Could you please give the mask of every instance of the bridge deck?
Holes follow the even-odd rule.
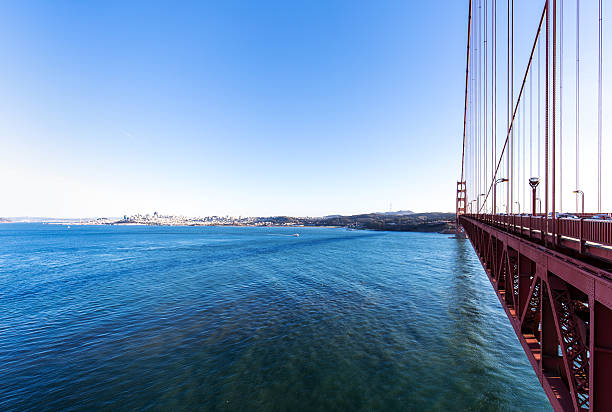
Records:
[[[589,219],[547,219],[542,216],[462,215],[458,218],[476,251],[496,293],[537,375],[555,410],[564,411],[609,410],[612,404],[612,392],[608,388],[612,381],[612,274],[610,270],[612,237],[612,221]]]
[[[612,217],[601,218],[593,216],[605,216],[592,214],[574,215],[576,217],[546,218],[542,215],[517,214],[513,215],[489,214],[481,214],[477,215],[466,215],[474,219],[488,224],[510,233],[516,234],[533,241],[553,247],[563,248],[573,251],[572,255],[584,258],[595,258],[603,260],[608,263],[595,264],[609,269],[612,268]]]

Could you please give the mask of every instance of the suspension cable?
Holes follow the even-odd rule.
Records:
[[[480,143],[479,139],[480,137],[479,130],[481,126],[479,114],[480,107],[479,86],[480,86],[479,79],[480,56],[479,17],[480,17],[478,5],[477,1],[475,6],[476,16],[474,31],[474,44],[475,48],[474,63],[474,77],[473,81],[474,97],[474,137],[475,141],[474,152],[474,180],[473,184],[474,190],[474,196],[477,196],[480,170],[479,164],[480,160],[479,155]]]
[[[518,203],[519,207],[518,213],[520,213],[520,205],[522,201],[521,197],[522,193],[522,170],[520,166],[520,162],[521,160],[520,156],[522,145],[522,137],[521,126],[523,122],[523,117],[521,113],[522,104],[517,103],[519,109],[517,117],[516,138],[516,149],[514,159],[516,159],[517,178],[516,193],[516,202]]]
[[[527,136],[525,133],[525,124],[527,119],[525,116],[525,104],[524,102],[522,103],[523,109],[523,119],[521,123],[522,123],[523,127],[523,179],[521,184],[523,187],[523,200],[524,204],[523,207],[525,207],[527,200],[527,195],[524,191],[528,188],[526,184],[527,180],[525,176],[527,169],[525,166],[525,163],[527,158],[525,155],[525,148],[527,140]]]
[[[598,213],[602,213],[602,40],[603,42],[602,33],[602,0],[599,0],[599,23],[598,32],[599,37],[598,70],[598,210],[597,208]]]
[[[537,158],[538,162],[538,177],[542,177],[541,170],[541,50],[540,41],[538,41],[538,87],[537,85],[538,93],[538,112],[537,116],[538,122],[538,153]]]
[[[530,106],[529,112],[530,126],[529,140],[530,154],[530,167],[529,172],[530,178],[534,176],[533,173],[533,80],[532,71],[529,71],[529,78],[530,86],[529,84]]]
[[[549,186],[548,182],[549,172],[549,99],[549,67],[550,57],[549,59],[550,33],[549,2],[546,0],[546,6],[547,10],[546,15],[546,28],[545,51],[545,109],[544,150],[544,161],[545,193],[545,233],[548,234],[548,204]],[[545,245],[548,242],[546,234],[545,237],[544,235]]]
[[[492,124],[493,132],[492,137],[493,141],[492,148],[492,161],[491,165],[492,177],[492,182],[494,179],[493,165],[496,159],[497,143],[497,0],[493,0],[493,45],[494,54],[493,65],[493,84],[492,88],[493,98],[493,109],[492,113],[493,119]],[[495,214],[496,204],[493,204],[493,214]],[[492,202],[496,202],[496,196]]]
[[[507,0],[507,98],[506,102],[507,122],[507,129],[510,130],[510,115],[511,111],[510,94],[510,0]],[[505,213],[508,214],[509,212],[510,186],[512,182],[510,180],[510,155],[508,151],[506,158],[506,173],[509,180],[506,189],[506,209]]]
[[[563,212],[563,24],[564,18],[563,7],[564,1],[560,0],[560,12],[559,57],[559,212]]]
[[[513,97],[514,93],[514,24],[514,0],[511,0],[511,48],[510,71],[510,108],[514,108],[514,101]],[[511,132],[510,142],[511,148],[511,156],[510,163],[511,165],[509,186],[511,186],[509,204],[510,202],[510,215],[513,211],[514,195],[514,185],[515,187],[514,178],[514,130],[512,127]],[[517,105],[518,108],[518,102]]]
[[[580,174],[579,175],[580,146],[579,148],[580,138],[579,128],[580,120],[580,114],[579,110],[580,102],[580,60],[580,30],[579,32],[580,14],[579,1],[576,1],[576,88],[576,101],[575,105],[576,111],[576,125],[575,138],[576,142],[575,177],[576,191],[579,191],[579,180]],[[576,213],[578,213],[579,205],[578,195],[576,195]]]
[[[469,0],[468,32],[466,59],[466,70],[465,85],[464,108],[464,115],[463,138],[462,158],[461,171],[461,182],[465,181],[464,180],[465,150],[466,142],[466,132],[467,110],[468,95],[469,73],[470,54],[471,20],[472,0]]]
[[[483,86],[484,108],[484,146],[483,150],[484,154],[483,185],[481,186],[484,188],[488,178],[487,174],[488,168],[488,153],[487,149],[488,135],[487,123],[488,117],[488,96],[487,92],[488,86],[488,36],[488,20],[487,16],[488,10],[488,1],[484,0],[484,73]]]
[[[551,173],[552,177],[552,195],[551,200],[553,235],[553,242],[556,244],[558,240],[557,233],[556,204],[556,125],[556,82],[557,72],[556,68],[557,60],[557,9],[556,11],[557,0],[553,0],[553,42],[552,46],[553,50],[552,61],[552,129],[552,169]]]

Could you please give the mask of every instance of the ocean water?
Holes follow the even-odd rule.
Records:
[[[0,224],[0,410],[185,410],[286,411],[499,411],[552,410],[468,241],[437,234],[368,232],[331,228],[288,228],[60,226],[33,224]]]

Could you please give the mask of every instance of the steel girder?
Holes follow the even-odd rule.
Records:
[[[460,220],[517,335],[555,411],[612,411],[612,273],[536,243],[467,216],[461,216]]]

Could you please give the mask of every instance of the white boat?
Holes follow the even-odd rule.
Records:
[[[294,234],[291,236],[297,237],[301,236],[297,233],[295,234]]]

